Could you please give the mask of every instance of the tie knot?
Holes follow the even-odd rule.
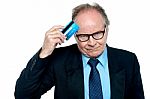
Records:
[[[99,62],[99,60],[94,58],[90,58],[90,61],[89,59],[88,64],[92,67],[90,68],[95,67],[96,67]]]

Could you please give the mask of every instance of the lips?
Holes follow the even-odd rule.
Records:
[[[94,51],[98,51],[98,48],[93,48],[92,49],[88,49],[86,50],[90,52]]]

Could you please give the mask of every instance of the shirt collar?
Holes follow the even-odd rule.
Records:
[[[102,54],[97,58],[100,62],[105,69],[105,65],[106,66],[108,61],[107,54],[107,48],[106,46]]]

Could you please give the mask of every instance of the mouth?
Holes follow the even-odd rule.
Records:
[[[87,48],[86,50],[91,52],[92,51],[97,51],[98,49],[98,47],[94,48]]]

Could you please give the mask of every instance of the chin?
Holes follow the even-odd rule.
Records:
[[[81,53],[83,53],[85,56],[93,58],[96,58],[101,55],[102,51],[99,49],[91,50],[83,49],[78,46],[79,49]]]
[[[93,58],[96,58],[100,55],[92,55],[94,56],[90,56]]]
[[[87,54],[88,57],[96,58],[101,54],[99,53],[90,53],[92,54]]]

